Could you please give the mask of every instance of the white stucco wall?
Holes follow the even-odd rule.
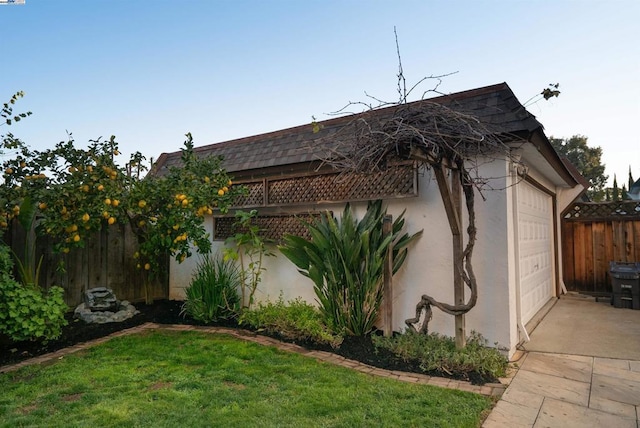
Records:
[[[512,205],[508,188],[510,182],[508,162],[495,161],[482,166],[479,174],[484,177],[495,177],[489,184],[494,190],[484,190],[483,197],[476,193],[477,240],[473,257],[473,266],[478,282],[478,303],[466,316],[467,332],[478,331],[492,344],[497,343],[513,352],[517,343],[513,262],[513,243]],[[443,302],[453,303],[453,275],[451,233],[437,185],[431,178],[431,173],[427,171],[419,175],[419,197],[385,201],[388,212],[396,218],[406,207],[406,231],[413,233],[424,228],[423,236],[411,246],[403,268],[394,277],[394,295],[393,328],[402,332],[405,328],[404,320],[415,315],[415,307],[422,294],[428,294]],[[256,295],[256,301],[275,300],[281,294],[286,301],[299,296],[310,302],[316,301],[312,282],[300,274],[289,260],[274,250],[277,255],[266,259],[262,282]],[[184,298],[184,288],[188,286],[197,261],[197,255],[181,264],[172,261],[170,268],[170,298],[180,300]],[[434,308],[429,330],[450,336],[454,336],[454,317]],[[366,209],[366,203],[354,203],[353,207],[357,216],[361,218]],[[344,205],[322,206],[333,211],[336,216],[340,215]],[[215,241],[214,251],[223,247],[223,242]],[[292,212],[319,207],[296,207]],[[212,229],[212,220],[207,218],[207,228]],[[466,223],[466,206],[464,216]]]

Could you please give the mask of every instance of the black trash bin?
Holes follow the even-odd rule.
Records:
[[[627,308],[640,310],[640,263],[615,262],[611,261],[609,272],[610,273],[613,295],[612,304],[617,308]]]

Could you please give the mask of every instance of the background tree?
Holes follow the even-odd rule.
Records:
[[[604,188],[608,177],[605,173],[605,165],[601,162],[602,152],[602,147],[589,147],[587,143],[588,137],[581,135],[575,135],[569,138],[558,138],[550,137],[550,141],[555,150],[561,155],[566,156],[572,164],[576,167],[580,174],[588,180],[591,185],[587,192],[588,197],[594,201],[603,201],[605,196]]]
[[[612,195],[612,200],[615,201],[619,201],[620,199],[620,194],[618,186],[617,181],[616,175],[614,174],[613,186]]]

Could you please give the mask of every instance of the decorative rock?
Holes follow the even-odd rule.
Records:
[[[115,310],[98,310],[94,308],[93,309],[86,303],[81,304],[74,310],[74,317],[82,320],[88,323],[96,323],[100,324],[112,322],[120,322],[130,318],[139,313],[139,312],[130,302],[126,301],[117,302],[117,306],[109,306]],[[99,287],[100,292],[107,290],[115,298],[112,291],[103,287]],[[87,290],[90,291],[97,289]],[[85,294],[86,299],[87,294]]]
[[[87,308],[92,311],[113,311],[118,310],[119,304],[114,293],[111,289],[104,287],[97,287],[84,291],[84,302]]]

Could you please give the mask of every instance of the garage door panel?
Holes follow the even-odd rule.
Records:
[[[553,295],[553,269],[552,256],[553,252],[552,217],[552,200],[550,196],[532,186],[527,183],[521,183],[518,189],[518,215],[519,251],[521,315],[524,323],[530,320]]]

